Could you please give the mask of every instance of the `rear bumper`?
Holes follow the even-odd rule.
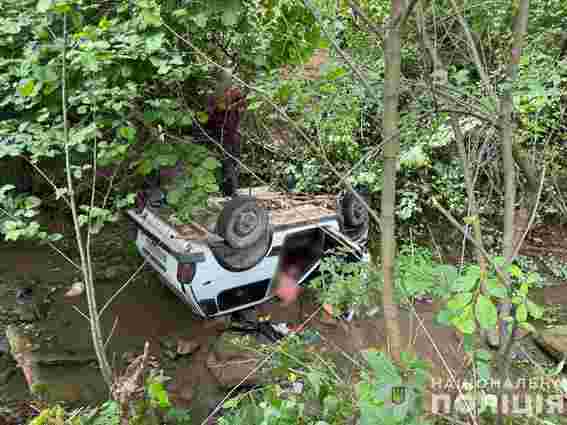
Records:
[[[149,223],[145,222],[142,216],[133,210],[129,210],[127,213],[128,218],[134,222],[139,230],[143,232],[148,237],[153,240],[156,244],[166,251],[171,255],[176,258],[177,261],[183,263],[197,263],[205,261],[205,255],[200,252],[195,252],[193,253],[182,247],[182,242],[178,239],[173,242],[171,237],[168,238],[161,234],[158,229],[154,229]]]

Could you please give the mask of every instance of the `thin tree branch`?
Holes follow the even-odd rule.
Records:
[[[87,295],[87,300],[91,326],[90,325],[94,349],[96,354],[103,378],[109,389],[112,384],[112,371],[104,349],[96,300],[95,288],[89,272],[82,237],[73,186],[73,179],[71,173],[70,149],[67,107],[67,58],[66,60],[68,35],[67,24],[67,13],[63,13],[63,37],[64,35],[62,58],[62,103],[63,123],[65,154],[65,166],[70,206],[73,219],[76,240],[81,262],[81,267]]]
[[[126,287],[132,282],[147,263],[147,260],[144,260],[144,261],[136,270],[124,284],[109,298],[100,310],[99,317],[100,315],[101,317],[104,312],[110,305],[116,297],[121,294]]]

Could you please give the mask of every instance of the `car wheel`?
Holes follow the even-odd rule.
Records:
[[[347,192],[344,197],[342,201],[342,213],[346,225],[354,227],[365,227],[369,221],[369,217],[368,212],[363,203],[351,192]]]
[[[242,249],[233,248],[225,243],[216,243],[209,245],[210,248],[215,258],[222,267],[233,272],[242,272],[251,269],[260,263],[265,257],[271,246],[272,240],[272,236],[271,232],[268,232],[250,248]]]
[[[217,233],[224,238],[227,244],[231,247],[237,249],[243,249],[250,248],[264,237],[268,233],[269,227],[268,212],[258,205],[255,198],[251,197],[237,197],[225,204],[222,212],[217,222]]]

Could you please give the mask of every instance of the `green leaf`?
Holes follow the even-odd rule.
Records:
[[[30,196],[26,198],[25,203],[25,207],[29,209],[39,207],[41,204],[41,199],[37,197],[33,196]]]
[[[509,267],[509,268],[508,272],[510,273],[512,277],[518,278],[522,276],[523,272],[522,271],[517,265],[513,264]]]
[[[313,388],[316,397],[319,397],[320,391],[321,389],[322,377],[320,373],[316,371],[312,371],[314,372],[309,372],[306,376],[306,377],[310,384]]]
[[[136,129],[131,127],[120,127],[119,132],[120,136],[128,140],[129,141],[134,141],[135,139],[136,133]]]
[[[436,319],[439,324],[447,326],[451,323],[450,320],[452,316],[451,312],[447,310],[441,310],[436,317]]]
[[[205,191],[210,193],[214,193],[219,192],[220,189],[218,185],[213,183],[209,183],[204,186]]]
[[[460,276],[455,283],[454,290],[465,292],[469,292],[473,290],[477,285],[479,280],[479,276],[467,273],[463,276]]]
[[[330,416],[334,415],[337,411],[340,403],[337,397],[333,395],[328,395],[330,396],[325,397],[324,402],[323,400],[325,416]]]
[[[18,87],[18,91],[21,96],[26,97],[27,97],[31,96],[34,91],[35,86],[35,82],[33,80],[29,79],[28,80],[24,80],[24,82]]]
[[[492,357],[491,353],[489,351],[485,350],[479,350],[475,352],[475,358],[482,361],[489,362],[491,361]]]
[[[208,119],[209,118],[207,113],[201,111],[196,113],[196,117],[198,121],[202,124],[203,124],[207,123]]]
[[[516,309],[516,318],[518,322],[525,322],[527,319],[528,313],[526,305],[523,303],[519,305],[518,305]]]
[[[223,409],[229,409],[237,407],[239,403],[239,399],[237,398],[232,398],[228,400],[223,404]]]
[[[15,21],[6,21],[8,22],[4,22],[4,26],[1,31],[7,34],[14,34],[12,35],[18,34],[21,30],[21,26]]]
[[[506,261],[504,257],[495,257],[493,260],[493,261],[497,266],[502,267]]]
[[[54,242],[58,241],[62,239],[63,239],[63,235],[58,233],[53,233],[55,234],[50,234],[47,238],[49,241]]]
[[[178,160],[178,156],[174,154],[162,154],[156,158],[157,163],[161,166],[175,166]]]
[[[544,309],[540,306],[531,301],[531,300],[527,299],[526,301],[527,309],[530,315],[536,319],[540,319],[543,315],[544,311]]]
[[[53,0],[39,0],[37,4],[36,9],[39,13],[43,13],[48,11],[51,7],[53,3]]]
[[[178,205],[180,201],[183,196],[183,192],[180,190],[174,190],[167,193],[167,202],[172,205]]]
[[[162,46],[164,39],[164,34],[160,32],[161,33],[154,34],[147,37],[146,36],[145,43],[146,47],[150,53],[153,53],[159,50]]]
[[[461,315],[453,318],[452,323],[456,326],[458,330],[464,334],[473,334],[476,328],[476,323],[474,319],[474,314],[473,309],[471,305],[466,307]]]
[[[199,13],[193,17],[193,19],[197,26],[201,28],[205,28],[208,20],[208,18],[207,14],[203,13]]]
[[[464,292],[466,293],[460,293],[455,296],[448,301],[447,305],[448,309],[454,311],[459,310],[463,308],[472,301],[473,294],[469,292]]]
[[[170,404],[167,392],[164,387],[162,383],[158,382],[152,382],[148,387],[148,391],[151,398],[153,402],[158,404],[158,407],[165,408],[170,406]]]
[[[491,329],[495,327],[497,323],[498,314],[496,307],[489,298],[484,295],[480,295],[477,300],[476,307],[476,313],[480,326],[484,329]]]
[[[382,352],[373,352],[369,351],[365,353],[365,355],[367,360],[374,373],[379,377],[381,381],[389,383],[391,385],[400,385],[402,382],[398,369],[394,363]]]
[[[518,325],[519,327],[524,329],[531,333],[536,333],[536,331],[535,327],[528,322],[520,322]]]
[[[13,185],[9,184],[1,186],[0,187],[0,202],[6,195],[6,193],[12,190],[16,189],[17,188]]]
[[[203,163],[203,167],[209,170],[214,170],[220,165],[219,162],[219,161],[212,157],[208,157]]]
[[[340,67],[328,73],[325,77],[328,80],[335,80],[341,77],[346,74],[346,70],[344,68],[340,68]]]
[[[529,290],[529,286],[527,282],[523,282],[520,286],[519,291],[520,294],[525,297],[526,296],[528,295]]]
[[[505,286],[502,284],[496,279],[491,279],[486,282],[486,288],[489,294],[492,296],[499,298],[506,298],[508,294],[507,295],[507,290]]]
[[[161,18],[158,13],[158,15],[154,14],[150,11],[146,9],[142,11],[142,16],[145,24],[149,26],[156,26],[156,27],[161,25]]]
[[[236,11],[232,9],[228,9],[223,12],[222,16],[222,20],[223,24],[230,27],[230,26],[234,26],[236,25],[238,21],[239,15],[238,11]]]

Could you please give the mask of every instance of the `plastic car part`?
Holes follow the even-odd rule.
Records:
[[[244,196],[234,198],[225,204],[221,213],[218,219],[216,228],[217,232],[226,242],[230,247],[238,249],[245,249],[251,247],[264,238],[269,229],[269,221],[267,211],[260,207],[254,197],[248,197]]]

